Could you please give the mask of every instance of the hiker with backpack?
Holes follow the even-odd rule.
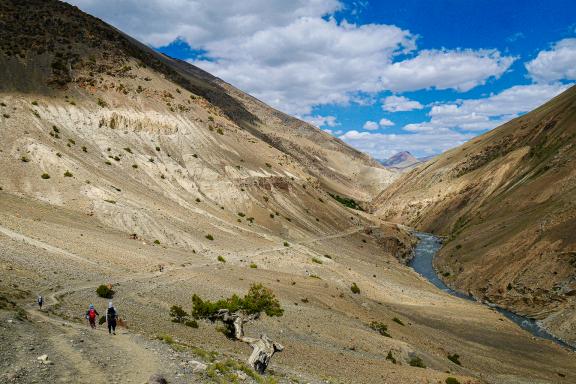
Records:
[[[118,317],[117,312],[114,306],[113,305],[112,301],[110,301],[108,307],[106,315],[106,319],[108,326],[109,334],[111,334],[116,335],[115,331]]]
[[[39,305],[39,309],[42,310],[42,308],[44,300],[42,296],[40,294],[37,298],[37,304]]]
[[[96,329],[96,318],[99,314],[98,313],[95,309],[93,304],[90,304],[89,307],[88,311],[86,313],[86,320],[87,318],[92,329]]]

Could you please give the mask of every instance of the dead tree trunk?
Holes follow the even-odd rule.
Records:
[[[268,366],[273,355],[277,352],[283,351],[284,347],[278,343],[274,343],[266,334],[261,334],[259,339],[245,336],[243,328],[244,324],[248,322],[259,318],[259,314],[248,315],[240,311],[231,313],[227,310],[220,310],[216,317],[228,326],[233,333],[234,339],[244,342],[250,345],[253,349],[252,353],[248,360],[248,364],[259,373],[263,374]]]

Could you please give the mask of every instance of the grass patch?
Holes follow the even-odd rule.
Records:
[[[357,210],[364,211],[364,210],[354,199],[350,198],[343,197],[336,194],[329,193],[330,196],[337,201],[343,205],[349,208]]]

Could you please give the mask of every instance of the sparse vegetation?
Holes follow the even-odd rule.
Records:
[[[391,350],[387,353],[386,360],[390,361],[394,364],[398,363],[397,362],[397,361],[394,357]]]
[[[222,263],[226,263],[226,261],[224,257],[220,255],[217,257],[217,260]]]
[[[364,210],[354,199],[350,198],[343,197],[336,194],[329,193],[330,196],[343,205],[349,208],[357,210],[364,211]]]
[[[160,245],[161,244],[159,240],[157,238],[156,241],[155,239],[153,243],[157,245]]]
[[[132,168],[137,169],[138,167],[138,165],[137,164],[133,164],[132,167]]]
[[[96,289],[96,293],[99,297],[103,298],[112,299],[115,292],[112,289],[112,288],[107,285],[102,284]]]
[[[426,368],[426,366],[421,358],[417,356],[412,356],[409,362],[409,364],[410,366],[422,368]]]
[[[103,108],[107,107],[108,105],[108,103],[103,100],[104,99],[98,98],[97,101],[97,105]]]
[[[211,241],[215,240],[214,239],[214,237],[210,234],[209,234],[205,236],[205,238]]]
[[[126,150],[125,151],[131,154],[132,154],[132,152],[131,148],[127,147],[122,149]]]
[[[21,159],[21,161],[26,163],[30,161],[26,156],[22,156]]]
[[[445,383],[448,384],[460,384],[460,383],[456,378],[452,377],[448,377],[447,379],[446,377]]]
[[[50,179],[50,175],[47,173],[43,173],[41,176],[42,179]]]
[[[115,200],[105,199],[103,200],[106,202],[112,204],[116,204],[116,201]]]
[[[361,293],[360,292],[360,289],[356,283],[354,282],[350,288],[352,292],[352,293],[357,294]]]
[[[67,170],[64,174],[64,177],[72,177],[73,175],[72,173]]]
[[[185,323],[188,319],[190,315],[180,306],[174,305],[170,308],[170,312],[169,314],[172,319],[171,321],[175,323]]]
[[[461,362],[459,361],[459,357],[461,357],[457,354],[456,353],[452,354],[448,354],[447,358],[454,363],[461,366]]]
[[[313,257],[312,260],[313,263],[322,264],[324,263],[319,259],[315,257]]]
[[[284,241],[283,245],[285,246],[283,247],[289,247],[289,243],[285,241]]]
[[[395,317],[392,320],[398,324],[404,326],[406,325],[399,319],[400,318]]]
[[[391,336],[388,332],[388,328],[387,325],[381,322],[376,321],[372,321],[369,325],[371,329],[377,331],[380,335],[391,338]]]

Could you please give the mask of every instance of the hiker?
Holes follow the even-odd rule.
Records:
[[[39,309],[41,310],[43,305],[43,301],[44,301],[42,296],[40,294],[37,299],[37,304],[39,305]]]
[[[117,319],[118,316],[115,308],[111,300],[108,305],[108,307],[106,317],[109,333],[110,334],[116,335],[115,331],[116,327]]]
[[[89,321],[89,323],[92,329],[95,329],[96,327],[96,318],[99,314],[98,313],[95,309],[93,304],[91,304],[89,305],[89,309],[86,313],[86,319],[90,320]]]

